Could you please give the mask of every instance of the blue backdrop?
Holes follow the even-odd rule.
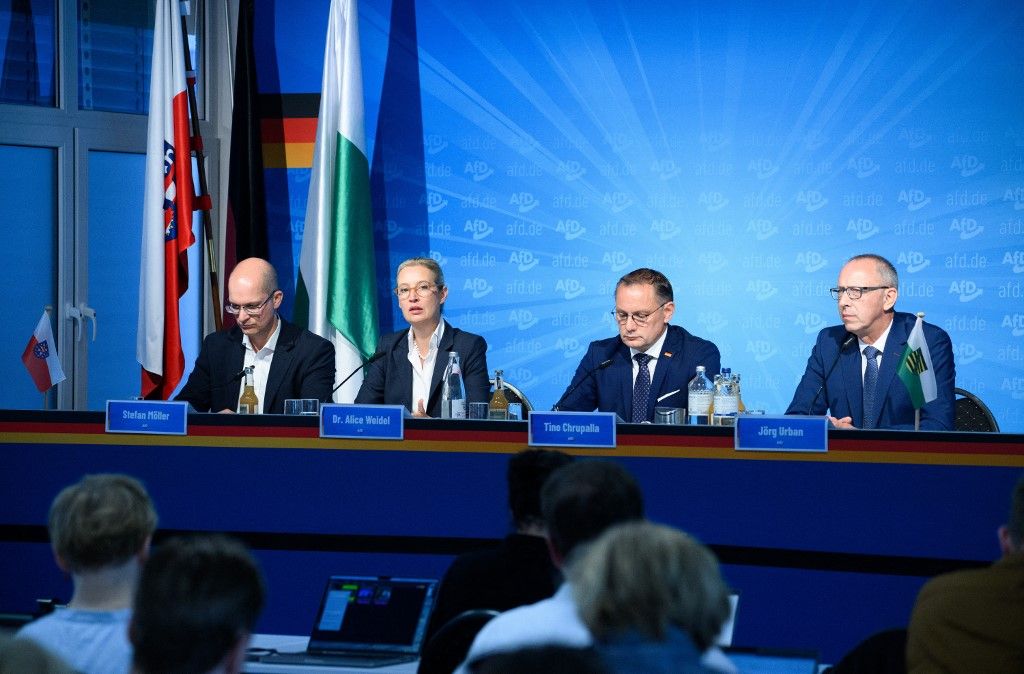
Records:
[[[1005,430],[1024,432],[1024,51],[1020,49],[1024,12],[1019,2],[861,2],[837,10],[827,3],[533,1],[494,3],[447,0],[362,0],[360,10],[369,151],[373,157],[380,275],[391,278],[398,260],[428,254],[441,262],[451,289],[446,314],[450,322],[487,338],[491,369],[500,367],[540,407],[549,407],[567,384],[589,341],[616,333],[610,314],[617,277],[639,265],[660,268],[676,286],[676,322],[719,344],[725,364],[742,373],[747,406],[780,413],[788,403],[819,328],[839,321],[829,291],[846,257],[872,251],[890,257],[901,274],[900,310],[921,312],[951,333],[956,351],[957,385],[983,396]],[[328,0],[259,1],[256,28],[269,46],[258,57],[262,92],[318,93]],[[298,252],[309,170],[289,169],[290,213],[273,221]],[[403,324],[395,302],[382,294],[382,329]]]

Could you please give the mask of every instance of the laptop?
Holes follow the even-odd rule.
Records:
[[[735,665],[740,674],[818,674],[818,654],[813,651],[761,648],[727,647],[722,649],[728,659]]]
[[[435,601],[438,581],[433,579],[348,576],[331,576],[328,581],[312,630],[306,652],[264,655],[260,660],[267,663],[370,668],[387,666],[417,660],[423,643],[429,616]]]

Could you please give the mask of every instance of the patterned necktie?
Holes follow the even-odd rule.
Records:
[[[877,358],[882,352],[873,346],[866,346],[863,351],[866,358],[866,367],[863,385],[863,419],[862,428],[875,428],[877,385],[879,371]]]
[[[647,407],[651,384],[650,372],[648,366],[648,362],[653,358],[645,353],[641,353],[634,356],[639,366],[638,373],[634,385],[633,397],[632,418],[632,423],[640,423],[647,420]]]

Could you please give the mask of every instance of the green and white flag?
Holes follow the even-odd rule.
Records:
[[[378,330],[372,212],[364,127],[363,94],[356,0],[332,0],[328,25],[320,106],[299,267],[299,275],[294,316],[296,323],[333,342],[336,354],[336,382],[354,370],[375,351]],[[334,396],[338,402],[352,402],[362,381],[362,376],[355,376]]]
[[[919,409],[927,403],[937,398],[937,385],[928,346],[923,333],[923,318],[919,315],[909,337],[897,369],[897,374],[907,388],[915,410]]]

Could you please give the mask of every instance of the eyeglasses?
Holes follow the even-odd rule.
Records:
[[[857,300],[861,298],[864,293],[876,290],[891,288],[893,286],[880,286],[862,287],[853,286],[849,287],[839,287],[830,289],[830,293],[834,300],[838,301],[844,292],[850,300]]]
[[[436,291],[439,286],[438,284],[431,284],[426,282],[422,282],[414,286],[402,286],[394,289],[395,293],[400,300],[404,300],[408,298],[411,292],[415,290],[416,295],[420,297],[425,297]]]
[[[667,300],[653,310],[648,312],[636,312],[630,313],[617,310],[613,310],[611,313],[615,319],[620,325],[625,325],[631,317],[637,326],[645,326],[652,315],[664,307],[670,300]]]
[[[263,301],[258,304],[239,305],[231,303],[227,303],[225,306],[225,311],[230,314],[237,315],[244,311],[248,316],[257,316],[277,291],[274,291]]]

